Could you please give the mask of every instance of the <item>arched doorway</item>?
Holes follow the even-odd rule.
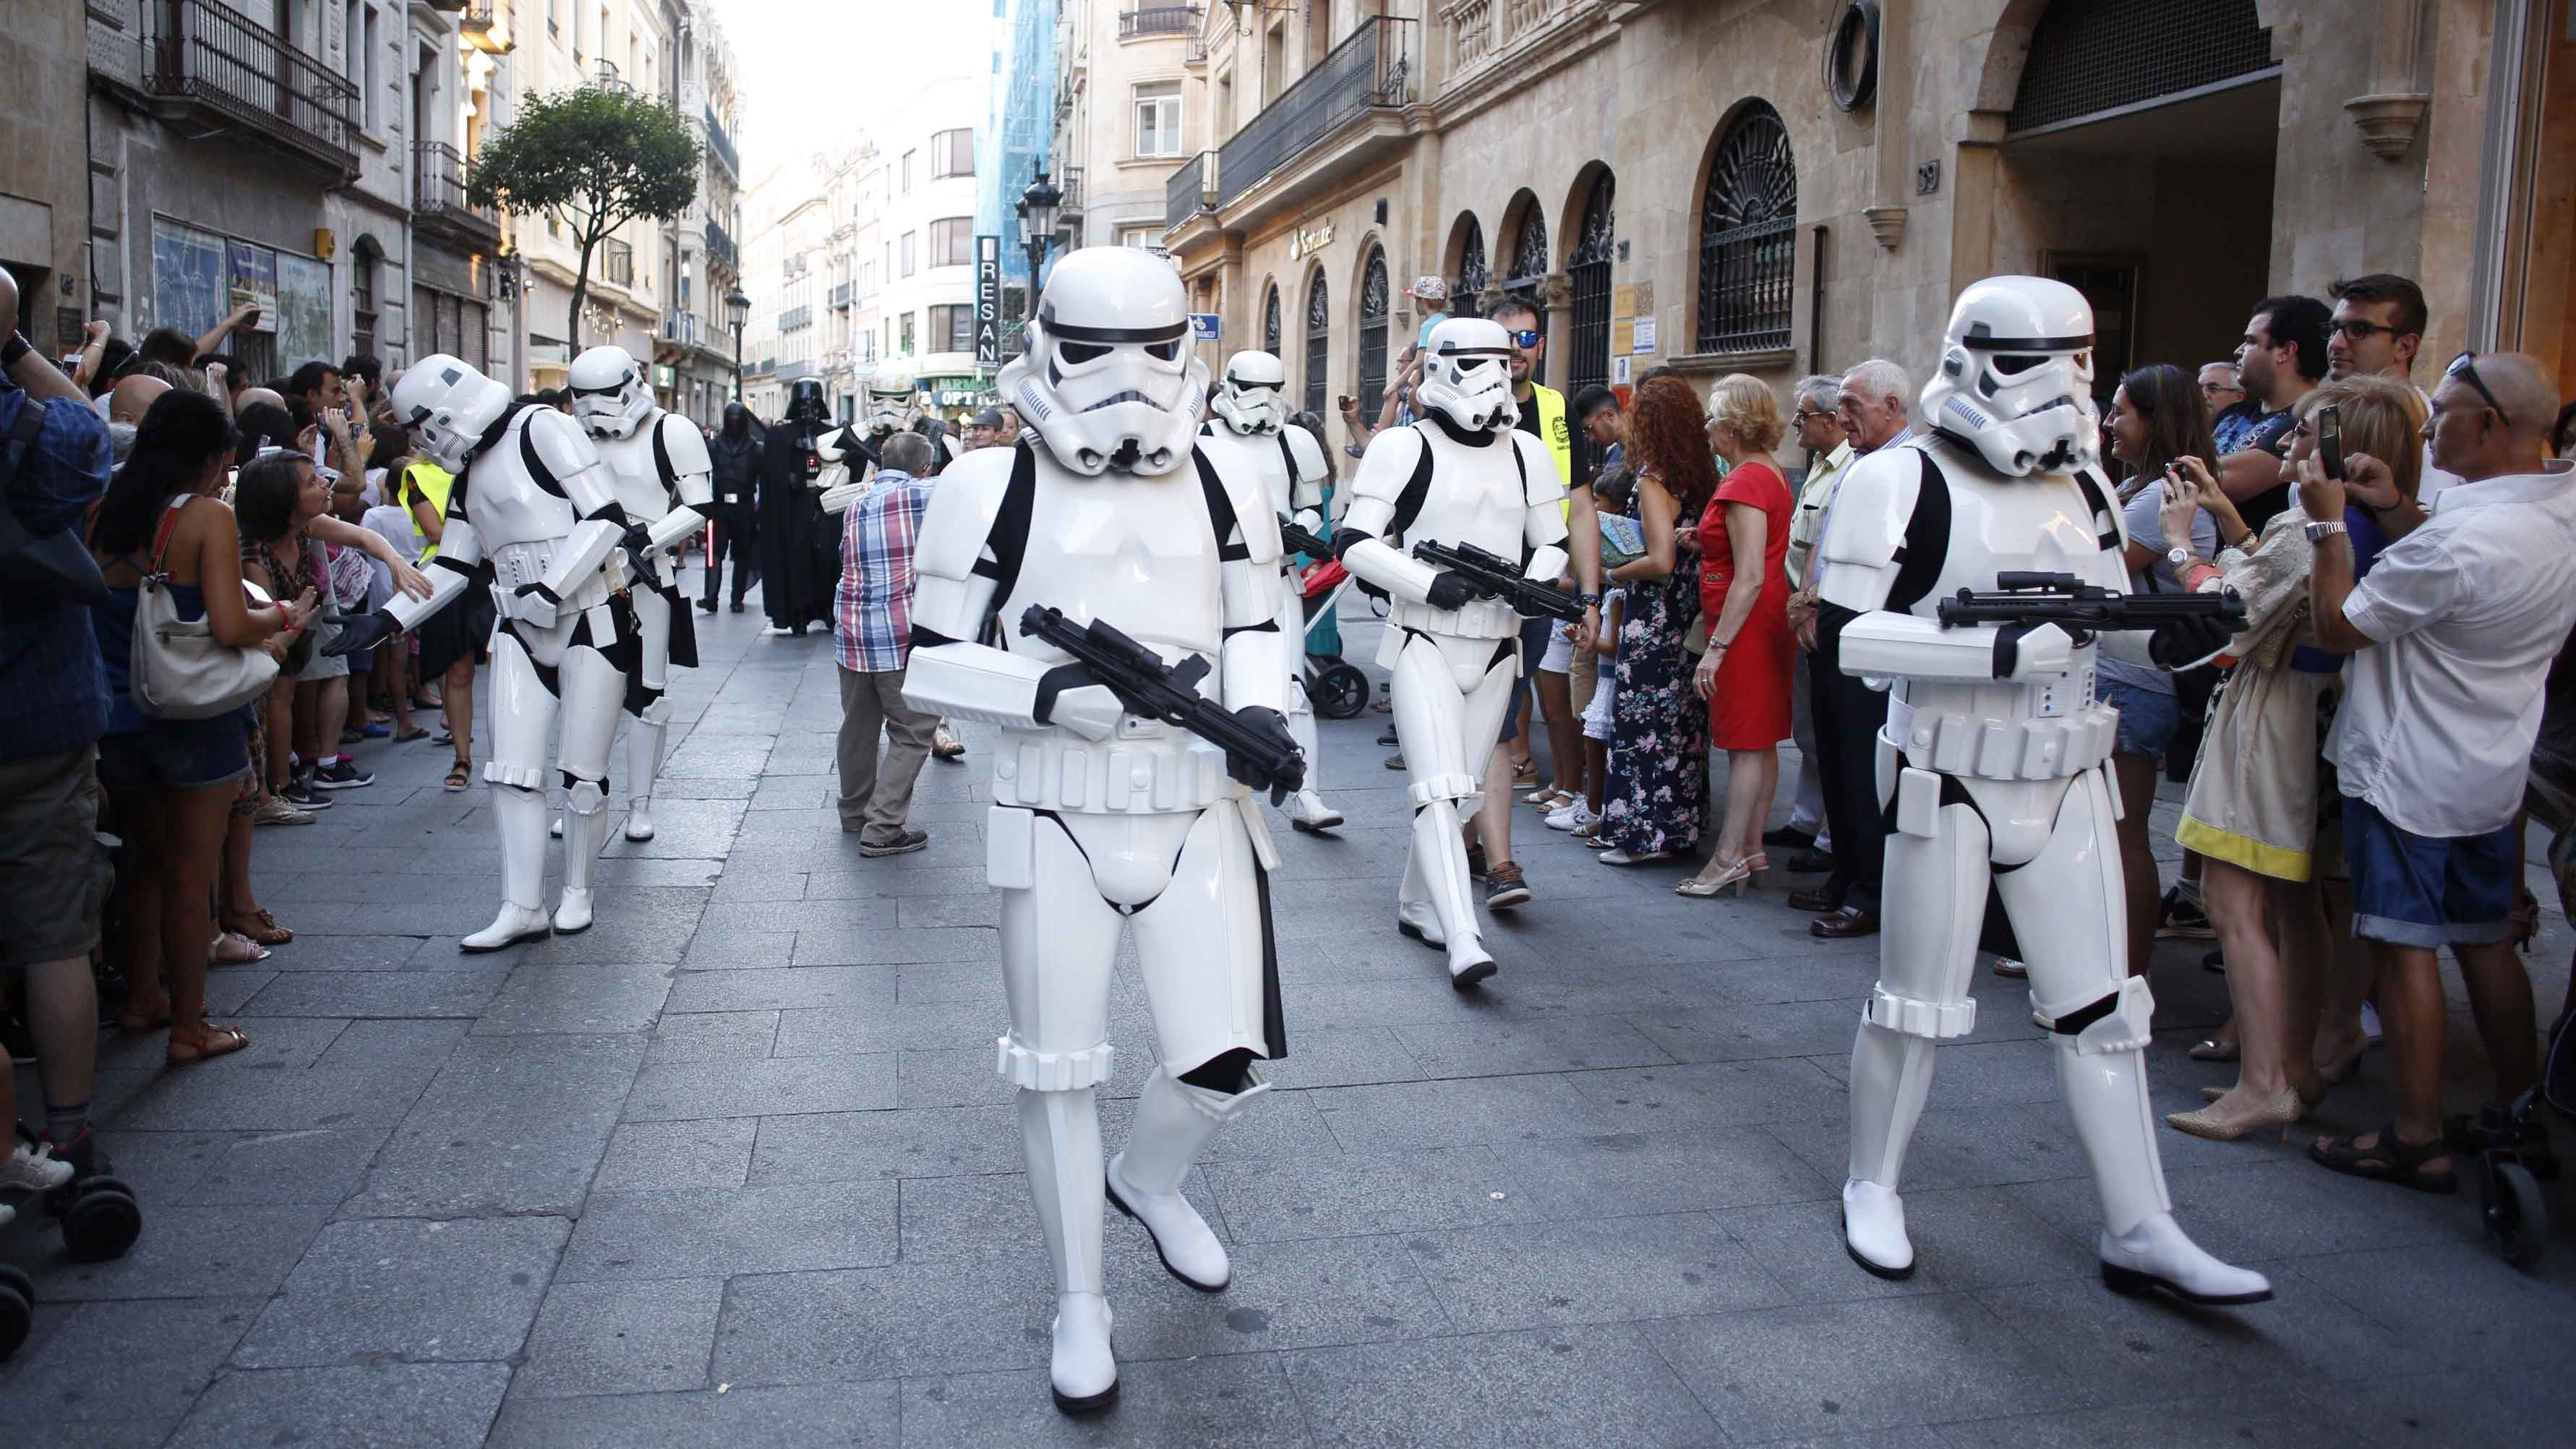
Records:
[[[1772,106],[1754,99],[1743,104],[1725,128],[1709,167],[1701,205],[1695,352],[1733,355],[1790,347],[1794,292],[1797,179],[1787,128]]]
[[[1261,336],[1261,349],[1275,357],[1281,356],[1282,336],[1281,297],[1279,286],[1274,282],[1266,290]]]
[[[1470,317],[1481,315],[1480,295],[1491,283],[1484,236],[1478,219],[1471,213],[1462,218],[1463,232],[1455,277],[1448,309],[1453,316]]]
[[[1526,194],[1513,232],[1508,269],[1502,285],[1508,296],[1528,304],[1538,313],[1537,331],[1547,332],[1546,304],[1540,289],[1553,264],[1544,214],[1536,199]],[[1544,382],[1545,360],[1531,373],[1533,382]]]
[[[1576,239],[1565,263],[1571,290],[1572,324],[1568,344],[1566,385],[1568,392],[1609,381],[1613,258],[1615,247],[1614,203],[1615,185],[1613,174],[1604,167],[1593,180],[1576,225]]]
[[[1390,286],[1383,248],[1373,246],[1363,268],[1359,297],[1359,359],[1357,391],[1361,416],[1374,419],[1381,404],[1387,375],[1389,351]]]
[[[1322,268],[1318,267],[1311,276],[1306,318],[1306,342],[1304,384],[1304,409],[1325,417],[1329,339],[1330,307],[1327,286]]]

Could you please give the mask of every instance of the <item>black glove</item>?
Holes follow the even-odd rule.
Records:
[[[2159,626],[2150,636],[2148,650],[2152,661],[2167,669],[2179,669],[2195,663],[2218,651],[2228,642],[2232,632],[2223,618],[2218,616],[2194,616],[2172,619]]]
[[[344,656],[357,650],[370,648],[400,632],[403,627],[389,610],[380,609],[369,614],[343,619],[337,633],[321,647],[320,653],[326,657]]]
[[[649,525],[642,523],[629,523],[621,540],[621,546],[625,549],[631,566],[639,576],[658,588],[664,583],[659,571],[659,563],[653,545]]]
[[[1274,805],[1302,786],[1306,764],[1281,712],[1264,706],[1247,706],[1233,712],[1238,721],[1269,738],[1281,763],[1274,770],[1272,761],[1257,761],[1243,755],[1228,753],[1227,766],[1229,777],[1252,788],[1270,790]]]
[[[1473,587],[1455,571],[1443,570],[1436,574],[1427,591],[1426,602],[1432,608],[1444,610],[1456,610],[1472,600],[1476,596]]]

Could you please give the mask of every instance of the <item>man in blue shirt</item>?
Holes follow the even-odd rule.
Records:
[[[35,1036],[47,1109],[47,1135],[76,1161],[97,1165],[86,1136],[97,1008],[87,958],[98,942],[103,873],[97,841],[96,744],[106,725],[107,683],[85,605],[22,592],[0,606],[0,974],[24,973],[27,1022]],[[0,347],[0,503],[32,538],[83,526],[88,510],[105,492],[111,467],[107,426],[60,371],[13,331]],[[17,288],[0,273],[0,315],[17,316]]]

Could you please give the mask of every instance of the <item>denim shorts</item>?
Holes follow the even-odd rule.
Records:
[[[99,779],[112,789],[167,788],[191,789],[232,783],[250,767],[245,714],[237,710],[202,720],[151,719],[139,733],[111,733],[99,740]]]
[[[2161,762],[2180,723],[2180,711],[2176,696],[2136,686],[2105,676],[2097,676],[2097,699],[2116,708],[2119,716],[2115,746],[2117,754],[2146,757]]]
[[[2341,800],[2343,844],[2353,892],[2353,933],[2360,938],[2429,949],[2446,944],[2491,944],[2507,940],[2515,876],[2515,841],[2510,825],[2481,835],[2451,838],[2415,835],[2392,823],[2365,799],[2348,795]]]

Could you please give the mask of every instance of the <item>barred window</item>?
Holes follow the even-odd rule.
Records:
[[[1305,410],[1324,415],[1326,396],[1326,375],[1329,352],[1329,302],[1327,284],[1320,268],[1314,272],[1310,285],[1307,325],[1304,388]]]
[[[1698,306],[1694,351],[1728,355],[1790,347],[1794,279],[1797,185],[1788,132],[1778,113],[1762,101],[1747,103],[1729,128],[1710,166],[1701,219]]]
[[[1280,355],[1282,338],[1281,292],[1275,283],[1268,288],[1264,310],[1262,334],[1262,349],[1275,357]]]
[[[1466,219],[1466,233],[1463,241],[1458,275],[1452,288],[1449,309],[1455,316],[1478,316],[1476,299],[1491,283],[1485,243],[1480,222],[1471,214]]]
[[[1362,416],[1374,417],[1381,404],[1387,375],[1390,302],[1390,286],[1383,248],[1372,248],[1363,272],[1359,309],[1360,347],[1357,393]]]

